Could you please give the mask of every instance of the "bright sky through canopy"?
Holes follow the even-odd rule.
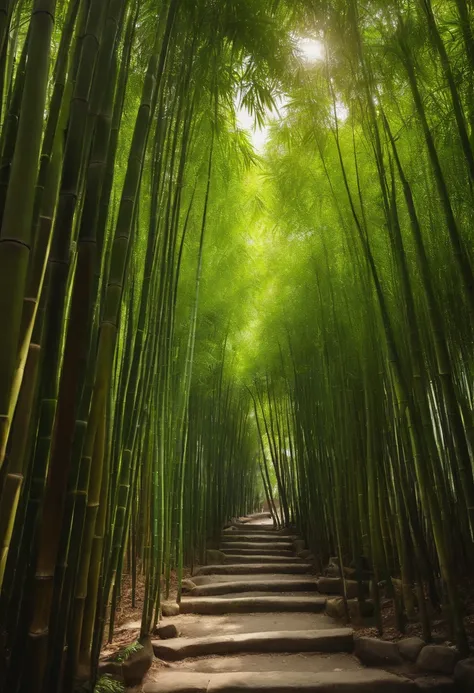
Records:
[[[239,127],[250,132],[251,141],[256,151],[261,152],[265,145],[268,135],[269,128],[268,125],[261,127],[255,125],[253,117],[246,108],[240,107],[237,111],[237,120]],[[324,58],[325,51],[324,44],[319,40],[312,38],[300,38],[297,42],[297,50],[303,61],[309,64],[316,62]],[[285,99],[281,98],[277,103],[277,118],[281,108],[285,107]],[[272,115],[269,111],[267,120],[272,119]]]
[[[298,49],[304,61],[309,63],[316,62],[323,59],[325,53],[324,44],[319,40],[311,38],[302,38],[297,41]]]

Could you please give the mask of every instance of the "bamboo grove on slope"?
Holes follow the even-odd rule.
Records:
[[[285,120],[274,128],[266,158],[265,192],[260,192],[276,241],[266,253],[271,272],[264,294],[268,313],[259,332],[268,345],[265,359],[257,357],[253,390],[262,444],[262,468],[274,467],[283,518],[302,527],[322,569],[329,556],[337,556],[340,567],[352,565],[360,579],[369,563],[373,571],[372,590],[381,632],[380,589],[394,601],[398,629],[404,631],[407,621],[420,620],[426,640],[444,607],[449,619],[453,641],[464,654],[472,643],[465,632],[463,595],[474,567],[473,328],[472,264],[474,120],[472,4],[463,0],[439,2],[330,2],[315,20],[327,50],[326,58],[305,71],[291,90]]]
[[[236,90],[245,84],[249,109],[264,111],[270,80],[290,45],[285,24],[277,19],[278,5],[264,13],[258,2],[237,3],[223,11],[211,2],[115,0],[4,0],[0,5],[1,151],[0,180],[0,460],[1,464],[0,527],[2,552],[0,567],[0,688],[21,691],[72,691],[77,678],[94,680],[102,640],[112,637],[125,560],[128,555],[134,584],[139,570],[146,577],[141,633],[147,635],[159,619],[162,593],[168,594],[172,568],[181,578],[183,566],[201,557],[206,539],[220,529],[226,519],[253,508],[259,496],[248,399],[242,398],[225,363],[214,362],[194,378],[195,342],[204,245],[212,188],[233,161],[236,177],[248,142],[232,126]]]

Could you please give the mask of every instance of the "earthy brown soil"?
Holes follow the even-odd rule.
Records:
[[[392,600],[385,600],[382,604],[382,609],[383,635],[379,636],[377,628],[369,626],[351,624],[358,636],[380,637],[384,640],[397,641],[406,637],[418,636],[422,638],[422,630],[420,624],[416,622],[407,624],[405,633],[401,633],[397,628],[395,614]],[[436,617],[432,618],[432,640],[438,644],[443,644],[454,645],[449,627],[449,622],[440,613],[438,618]],[[474,590],[471,597],[467,595],[464,602],[467,613],[464,620],[465,625],[472,651],[474,652]]]
[[[115,625],[113,639],[111,642],[107,642],[108,628],[108,623],[105,632],[106,634],[101,653],[101,657],[106,657],[134,642],[139,637],[145,587],[145,579],[143,575],[137,574],[137,580],[135,600],[135,605],[132,605],[132,584],[131,575],[124,573],[122,581],[122,595],[116,611]],[[172,570],[169,601],[175,601],[177,594],[177,578],[176,573]],[[189,573],[185,571],[184,578],[189,577]],[[172,622],[169,618],[168,622]]]

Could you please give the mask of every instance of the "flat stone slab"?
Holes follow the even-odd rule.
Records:
[[[205,596],[213,596],[221,594],[249,592],[257,591],[276,592],[285,592],[289,591],[300,592],[300,591],[317,592],[317,585],[316,581],[309,578],[300,578],[302,579],[282,580],[269,580],[262,579],[245,581],[241,580],[206,584],[196,586],[185,595],[190,597]]]
[[[254,570],[254,566],[248,565],[248,569],[246,573],[231,575],[233,576],[210,574],[193,576],[192,581],[195,585],[214,584],[225,582],[254,582],[270,580],[287,581],[299,580],[301,579],[316,582],[316,578],[308,574],[307,575],[287,573],[265,573],[261,574]]]
[[[308,612],[319,613],[325,610],[326,599],[321,597],[281,596],[259,596],[257,597],[247,597],[221,598],[205,597],[193,599],[187,597],[183,598],[180,604],[180,613],[217,614],[231,613],[284,612]]]
[[[221,536],[221,543],[239,543],[252,544],[255,548],[262,544],[276,544],[284,548],[289,548],[293,549],[293,537],[260,535],[254,534],[256,535],[243,534],[234,532],[234,533],[225,534]]]
[[[231,526],[238,527],[242,527],[240,526],[249,527],[247,526],[254,527],[260,531],[276,531],[276,528],[271,520],[268,518],[262,521],[256,520],[252,520],[248,518],[239,518],[233,522]]]
[[[245,672],[217,674],[168,672],[160,674],[158,682],[144,684],[143,693],[237,693],[244,692],[287,693],[291,691],[304,691],[308,693],[408,693],[417,691],[415,684],[407,679],[386,672],[375,670],[310,673],[302,672]]]
[[[256,521],[252,522],[246,521],[240,521],[239,519],[235,519],[232,523],[223,528],[223,532],[233,528],[246,527],[251,526],[256,528],[260,531],[278,531],[275,525],[267,520],[260,522]]]
[[[262,543],[257,545],[246,542],[222,542],[219,549],[225,553],[238,553],[250,555],[295,555],[295,551],[291,549],[289,543],[287,548],[285,543]]]
[[[216,594],[214,598],[219,599],[232,598],[233,596],[254,598],[263,597],[275,597],[276,592],[258,591],[249,591],[247,592],[238,593],[235,595],[232,593],[217,595]],[[318,593],[302,591],[298,592],[293,592],[289,590],[285,591],[278,592],[278,595],[282,597],[313,597]]]
[[[284,631],[245,633],[233,635],[213,636],[198,638],[179,638],[167,641],[152,641],[155,657],[168,661],[178,661],[187,658],[223,654],[283,652],[351,652],[353,648],[353,631],[349,628],[337,628],[321,631]]]
[[[253,535],[243,539],[239,538],[243,535],[237,535],[223,535],[221,538],[221,544],[226,545],[240,547],[253,550],[264,549],[273,549],[271,548],[281,549],[286,548],[294,550],[294,543],[291,539],[284,537],[280,537],[275,539],[269,536],[256,541]]]
[[[240,553],[236,555],[224,553],[224,559],[226,563],[247,563],[251,564],[258,563],[256,564],[265,563],[300,563],[304,562],[303,559],[294,556],[268,555],[248,555]]]
[[[299,559],[304,558],[301,556],[296,556],[294,552],[288,549],[256,550],[233,548],[232,544],[229,544],[225,547],[221,546],[218,550],[227,555],[239,555],[253,557],[262,557],[271,556],[276,557],[277,561],[281,557]],[[307,561],[307,556],[303,559]]]
[[[312,564],[303,562],[298,563],[292,562],[286,563],[259,563],[253,564],[251,569],[257,573],[284,573],[301,574],[310,572],[312,568]],[[250,572],[249,564],[237,564],[212,565],[202,566],[196,569],[193,574],[197,576],[210,574],[223,575],[244,574]]]
[[[265,522],[272,521],[272,516],[270,512],[265,510],[260,511],[252,513],[239,518],[238,517],[238,521],[251,522],[258,522],[262,520]]]
[[[177,671],[190,671],[203,673],[244,672],[310,672],[317,673],[325,671],[355,671],[363,668],[358,659],[347,653],[281,653],[277,654],[243,654],[186,660],[175,664],[167,665]]]
[[[233,635],[243,633],[256,633],[265,632],[310,630],[314,631],[331,630],[339,626],[324,613],[298,612],[294,613],[288,612],[266,612],[264,613],[239,613],[204,616],[196,614],[181,614],[172,621],[177,627],[181,637],[189,637],[194,638],[221,635]]]

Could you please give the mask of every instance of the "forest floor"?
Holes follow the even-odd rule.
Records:
[[[397,628],[395,612],[392,600],[384,599],[381,606],[383,629],[383,636],[379,635],[376,627],[364,625],[352,625],[358,636],[374,637],[389,641],[398,641],[406,637],[422,637],[422,628],[419,622],[408,622],[404,634]],[[465,611],[464,623],[471,649],[474,654],[474,584],[470,582],[463,585],[461,589],[461,596]],[[431,621],[433,642],[437,644],[444,644],[455,645],[450,630],[449,622],[441,613],[434,614]]]
[[[133,600],[132,579],[130,574],[124,574],[122,582],[122,593],[116,611],[113,636],[112,641],[108,640],[108,623],[105,632],[104,640],[101,652],[101,658],[109,657],[138,639],[140,632],[140,628],[145,590],[145,577],[139,571],[137,575],[135,594],[135,604]],[[176,601],[178,587],[176,571],[171,571],[170,592],[167,601]],[[183,580],[189,576],[189,571],[184,569]]]

